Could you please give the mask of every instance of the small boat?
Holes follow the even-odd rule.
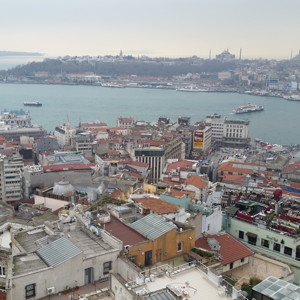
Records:
[[[264,110],[264,107],[260,105],[252,104],[248,103],[247,105],[241,106],[240,107],[233,110],[233,113],[238,114],[254,112],[260,111]]]
[[[24,102],[24,106],[43,106],[41,105],[43,104],[38,101],[34,101],[32,102]]]

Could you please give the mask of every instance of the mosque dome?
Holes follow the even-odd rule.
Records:
[[[68,194],[74,194],[72,193],[76,190],[75,189],[68,181],[62,180],[59,182],[54,184],[53,193],[53,194],[61,196]]]

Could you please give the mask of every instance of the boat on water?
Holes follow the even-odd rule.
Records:
[[[31,102],[24,102],[24,106],[42,106],[42,103],[38,101],[35,101]]]
[[[191,86],[188,87],[180,88],[175,89],[177,90],[175,91],[188,92],[206,92],[210,91],[207,89],[202,89]]]
[[[294,94],[296,95],[292,95],[284,96],[283,98],[290,101],[300,101],[300,95]]]
[[[264,110],[264,108],[263,106],[249,103],[247,105],[241,106],[233,110],[233,113],[238,114],[254,112],[260,111]]]

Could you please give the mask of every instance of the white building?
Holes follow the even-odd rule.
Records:
[[[76,129],[70,128],[70,126],[66,125],[68,126],[60,126],[55,128],[54,135],[57,139],[58,144],[62,147],[69,145],[70,145],[71,141],[71,139],[75,137],[76,133]]]
[[[132,118],[126,118],[120,117],[119,119],[118,117],[117,123],[117,127],[128,128],[130,128],[134,126],[134,119]]]
[[[248,144],[250,140],[248,136],[249,136],[249,121],[247,120],[233,120],[226,119],[224,120],[224,124],[223,145],[226,146],[244,146]]]
[[[22,158],[19,154],[15,154],[7,158],[4,156],[0,157],[0,200],[7,202],[12,201],[20,200],[22,196],[22,189],[21,170],[24,165]]]

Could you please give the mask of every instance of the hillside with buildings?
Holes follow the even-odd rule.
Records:
[[[173,123],[164,115],[155,122],[137,121],[130,117],[119,117],[112,128],[103,122],[86,123],[81,121],[77,127],[57,124],[53,135],[47,135],[42,128],[32,127],[29,114],[15,111],[2,113],[0,120],[0,198],[1,234],[0,299],[60,299],[65,296],[77,299],[125,299],[157,299],[158,295],[167,299],[198,299],[202,297],[214,299],[251,299],[251,295],[266,295],[259,283],[278,278],[292,289],[285,290],[285,296],[298,296],[300,248],[300,205],[299,148],[268,144],[262,141],[251,141],[248,135],[249,121],[224,118],[216,113],[191,125],[189,116],[181,117]]]

